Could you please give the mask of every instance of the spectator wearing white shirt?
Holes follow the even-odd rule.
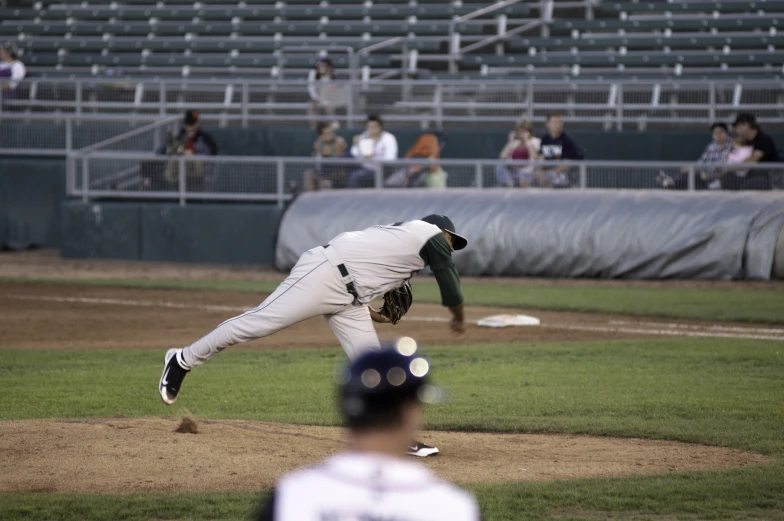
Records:
[[[20,81],[24,79],[26,75],[26,69],[24,65],[18,58],[18,52],[16,46],[13,42],[7,42],[0,45],[0,89],[2,89],[3,97],[11,97],[11,93],[18,87]]]
[[[354,136],[353,145],[350,152],[352,156],[359,159],[377,160],[395,160],[398,156],[398,144],[395,136],[388,132],[383,130],[383,121],[378,115],[370,114],[366,121],[366,131],[360,135]],[[350,173],[348,187],[352,188],[369,187],[373,186],[376,168],[374,162],[364,162],[360,168]]]

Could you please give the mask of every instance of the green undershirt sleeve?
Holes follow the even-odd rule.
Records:
[[[442,305],[449,307],[453,307],[463,303],[463,297],[458,273],[451,255],[451,249],[447,240],[443,233],[439,233],[428,240],[420,251],[420,256],[431,269],[434,274],[439,287],[442,299]]]

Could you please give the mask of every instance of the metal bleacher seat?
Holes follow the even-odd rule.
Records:
[[[570,17],[553,17],[539,36],[529,30],[482,46],[472,44],[500,33],[499,17],[524,25],[530,12],[542,9],[532,2],[515,3],[457,24],[452,19],[491,5],[487,2],[432,0],[384,0],[365,2],[306,0],[91,0],[87,3],[55,4],[0,9],[0,39],[17,39],[30,75],[95,74],[103,68],[134,75],[183,74],[188,67],[192,78],[224,71],[237,77],[246,69],[257,77],[264,68],[272,76],[279,67],[303,76],[318,52],[327,52],[340,69],[349,66],[345,48],[357,50],[379,44],[368,56],[360,52],[359,65],[390,72],[400,71],[412,52],[418,77],[472,78],[481,77],[545,77],[626,75],[637,77],[674,74],[683,77],[745,73],[751,76],[782,71],[784,35],[776,31],[784,22],[784,0],[714,1],[703,0],[596,2],[595,17],[576,16],[574,11],[562,11]],[[450,36],[453,25],[459,36],[459,52],[446,56],[454,41]]]
[[[161,20],[189,20],[196,18],[207,21],[231,20],[237,18],[243,21],[272,21],[277,18],[288,21],[295,20],[312,20],[324,17],[339,20],[361,20],[367,17],[373,20],[401,20],[414,17],[418,20],[428,20],[433,19],[448,20],[455,16],[460,16],[480,9],[484,4],[464,4],[460,6],[445,4],[421,5],[416,6],[380,4],[367,7],[363,6],[337,5],[332,7],[310,6],[287,6],[277,7],[273,4],[240,7],[215,5],[196,7],[191,4],[187,6],[179,5],[165,9],[158,9],[153,5],[124,6],[115,8],[104,6],[70,6],[54,7],[48,10],[35,13],[31,9],[3,19],[29,19],[37,17],[47,20],[71,18],[82,20],[106,20],[113,18],[129,21],[147,20],[151,18],[157,18]],[[493,15],[522,16],[529,12],[525,4],[516,4],[497,11]]]
[[[663,12],[680,13],[720,11],[724,13],[747,12],[751,10],[772,11],[784,11],[784,0],[734,0],[717,2],[704,0],[700,1],[686,1],[666,2],[606,2],[599,4],[598,8],[602,13],[617,14],[624,12],[631,13]]]
[[[555,20],[552,25],[553,33],[577,31],[595,33],[622,30],[626,32],[631,32],[669,29],[673,31],[718,30],[754,30],[761,29],[766,30],[772,27],[778,27],[784,24],[784,13],[771,14],[739,15],[717,18],[713,18],[709,16],[702,16],[686,18],[674,18],[627,20]]]
[[[613,66],[622,65],[627,67],[642,66],[674,65],[693,66],[712,65],[724,63],[728,65],[750,65],[781,64],[784,60],[784,51],[760,51],[752,52],[745,50],[737,53],[711,52],[700,50],[701,51],[663,52],[639,51],[624,53],[600,51],[580,54],[576,56],[570,53],[556,52],[532,56],[519,54],[502,56],[492,55],[471,55],[462,62],[468,66],[479,67],[483,65],[499,67],[505,66],[550,65],[568,65],[577,64],[583,66]]]
[[[619,48],[624,47],[629,50],[642,50],[646,49],[661,50],[666,48],[672,50],[704,49],[712,47],[718,47],[729,46],[733,49],[764,49],[771,45],[778,48],[784,45],[784,34],[754,33],[741,33],[710,34],[696,33],[673,34],[669,36],[658,34],[641,34],[609,35],[599,38],[590,36],[577,38],[530,38],[516,39],[508,43],[507,49],[511,53],[529,53],[531,48],[552,51],[576,49],[580,52],[612,48]]]

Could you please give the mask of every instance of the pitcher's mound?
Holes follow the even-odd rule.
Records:
[[[0,475],[0,493],[43,491],[49,492],[106,493],[257,490],[270,487],[282,473],[310,464],[346,447],[345,433],[341,428],[304,426],[233,420],[199,420],[199,434],[175,434],[179,420],[174,418],[137,418],[133,419],[34,420],[0,422],[0,454],[3,460],[3,471]],[[729,449],[662,441],[591,437],[587,436],[429,432],[422,434],[422,440],[441,449],[441,457],[421,460],[443,478],[459,483],[526,481],[672,472],[762,464],[771,460],[759,454]]]

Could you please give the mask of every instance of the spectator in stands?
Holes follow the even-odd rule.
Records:
[[[442,132],[424,132],[415,142],[405,155],[405,159],[424,159],[428,160],[418,164],[411,164],[397,170],[384,181],[386,187],[413,187],[446,188],[448,175],[438,163],[442,147],[446,144],[446,135]]]
[[[747,144],[745,140],[736,135],[732,142],[732,148],[728,156],[726,161],[728,165],[736,165],[744,163],[752,156],[754,150],[752,146]],[[746,169],[736,170],[724,173],[726,176],[735,175],[733,176],[744,178],[750,170]],[[725,182],[725,184],[733,185],[733,181]],[[718,178],[717,181],[721,182]]]
[[[158,152],[170,156],[214,156],[218,154],[218,148],[212,136],[201,130],[198,111],[189,110],[184,114],[183,125],[178,134],[170,136],[167,142],[159,148]],[[214,164],[206,165],[200,161],[187,161],[186,166],[186,175],[188,190],[193,191],[203,190],[215,171]],[[171,161],[167,164],[164,177],[170,183],[177,183],[179,178],[179,166],[178,161]]]
[[[14,91],[22,80],[26,77],[26,69],[24,65],[18,58],[18,52],[14,42],[5,42],[0,47],[0,88],[3,98],[7,99],[12,97]]]
[[[366,131],[360,135],[354,136],[350,155],[358,159],[373,160],[393,160],[398,158],[398,144],[395,136],[388,132],[383,130],[383,121],[378,115],[372,114],[367,117],[366,124]],[[348,184],[349,188],[373,187],[376,168],[376,164],[372,162],[364,162],[360,168],[350,173]]]
[[[326,188],[345,188],[347,184],[346,165],[330,163],[319,164],[319,169],[304,171],[304,191],[311,191]],[[332,123],[318,122],[316,130],[318,136],[313,145],[313,155],[317,158],[332,158],[345,157],[348,151],[346,140],[336,134],[336,125]]]
[[[771,136],[762,130],[754,115],[749,113],[742,113],[737,116],[733,125],[736,136],[752,148],[752,154],[742,162],[745,163],[772,163],[781,161],[779,152]],[[726,188],[734,190],[768,190],[772,188],[770,171],[763,169],[750,169],[743,176],[736,172],[736,175],[729,175],[722,178],[723,183]]]
[[[727,125],[721,122],[712,123],[710,128],[712,140],[706,147],[697,162],[702,164],[721,163],[726,163],[733,148]],[[711,188],[720,188],[719,178],[724,175],[724,170],[713,168],[697,171],[695,178],[695,189],[699,190]],[[663,187],[684,190],[688,189],[688,168],[684,168],[679,172],[671,176],[662,170],[657,174],[657,181]]]
[[[320,58],[309,72],[308,77],[308,90],[311,99],[308,106],[308,112],[312,122],[321,109],[327,114],[334,115],[334,107],[326,100],[321,95],[322,86],[331,82],[335,79],[335,73],[333,64],[329,58]]]
[[[575,141],[564,130],[563,114],[555,112],[547,115],[546,126],[548,132],[541,139],[539,154],[540,158],[548,161],[577,160],[582,159],[584,154]],[[569,166],[560,166],[555,168],[537,169],[536,174],[537,181],[540,186],[549,186],[559,188],[568,187],[570,183],[568,174]]]
[[[500,159],[511,161],[509,165],[500,165],[496,167],[495,174],[499,186],[510,187],[517,185],[524,187],[534,186],[534,169],[531,165],[525,166],[515,165],[513,161],[526,161],[538,159],[541,145],[541,139],[534,136],[532,123],[527,120],[521,120],[509,134],[507,143],[499,155]]]

